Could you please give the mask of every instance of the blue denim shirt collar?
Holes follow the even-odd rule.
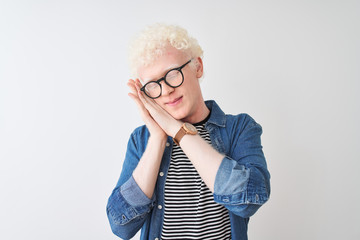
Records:
[[[205,101],[205,103],[207,107],[211,112],[211,114],[207,124],[212,124],[216,125],[220,127],[225,127],[226,125],[226,116],[225,114],[216,103],[216,102],[212,100],[207,100],[209,101]]]

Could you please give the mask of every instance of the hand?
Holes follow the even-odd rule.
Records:
[[[132,92],[128,94],[132,99],[133,99],[137,106],[139,110],[141,117],[148,129],[150,133],[150,136],[153,137],[160,139],[166,139],[167,137],[166,133],[163,130],[152,117],[149,112],[145,107],[141,100],[140,101],[139,94],[140,88],[136,86],[136,84],[135,80],[131,79],[130,78],[127,84]]]
[[[138,97],[138,98],[141,102],[143,107],[145,108],[152,118],[162,129],[168,136],[174,137],[178,130],[181,128],[182,122],[175,119],[165,110],[160,106],[152,99],[146,96],[140,89],[142,86],[139,80],[137,78],[135,81],[135,86],[137,91]]]

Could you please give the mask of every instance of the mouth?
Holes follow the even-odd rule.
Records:
[[[172,106],[176,106],[178,104],[182,101],[182,96],[166,103],[166,105]]]

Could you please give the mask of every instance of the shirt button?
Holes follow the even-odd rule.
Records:
[[[162,205],[158,205],[158,209],[162,210],[160,209],[162,209]]]
[[[163,174],[165,173],[161,172],[159,174],[161,177],[165,175]]]
[[[155,238],[155,240],[159,240],[159,238]]]
[[[170,143],[168,141],[166,144],[166,147],[169,147],[170,145]]]

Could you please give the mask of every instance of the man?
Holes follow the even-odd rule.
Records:
[[[130,138],[120,178],[108,201],[107,212],[112,230],[116,235],[124,239],[130,239],[141,228],[141,239],[247,239],[247,227],[249,219],[268,199],[270,192],[269,175],[262,149],[260,138],[262,128],[248,114],[232,115],[225,115],[214,101],[204,101],[201,91],[199,81],[203,74],[202,50],[195,39],[189,36],[185,30],[179,27],[157,24],[146,29],[134,42],[130,52],[131,66],[137,78],[129,80],[128,85],[131,91],[129,95],[137,105],[145,125],[135,129]]]

